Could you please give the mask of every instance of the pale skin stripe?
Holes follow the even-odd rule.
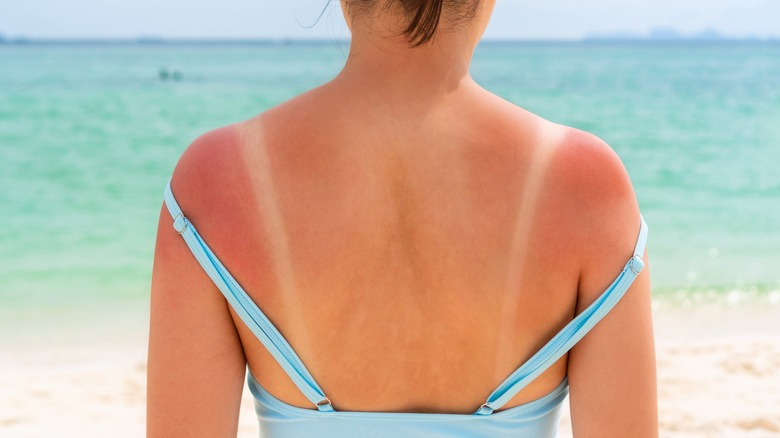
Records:
[[[296,310],[301,308],[298,287],[291,257],[288,237],[278,200],[270,165],[270,160],[263,139],[263,129],[256,123],[251,123],[240,132],[240,143],[251,147],[241,148],[244,152],[242,162],[246,167],[246,174],[250,179],[252,190],[249,212],[260,214],[265,228],[263,239],[257,238],[253,241],[267,241],[273,268],[269,275],[273,274],[279,289],[279,296],[283,298],[282,303],[286,308],[285,317],[294,318],[290,325],[294,327],[304,327],[303,316]],[[306,330],[301,330],[302,334],[301,342],[306,346],[292,346],[297,355],[301,351],[310,351],[311,341]],[[309,365],[304,360],[304,364],[310,372]],[[289,335],[284,338],[290,339]]]
[[[515,328],[515,317],[523,293],[528,292],[523,290],[525,266],[528,256],[530,235],[536,211],[543,188],[543,178],[549,165],[552,154],[552,145],[560,142],[563,132],[559,129],[545,129],[539,136],[540,147],[534,149],[524,181],[523,188],[515,204],[518,208],[510,250],[510,257],[504,291],[504,303],[501,307],[500,322],[499,326],[502,333],[512,332],[503,328]],[[499,336],[495,363],[503,363],[517,361],[520,366],[519,359],[515,357],[507,357],[513,350],[508,344],[514,343],[513,336]],[[495,370],[494,378],[500,382],[509,376],[503,370]]]

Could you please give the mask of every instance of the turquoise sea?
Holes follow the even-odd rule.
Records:
[[[212,128],[246,118],[330,79],[342,66],[349,46],[344,42],[272,44],[182,43],[140,44],[0,44],[0,330],[44,319],[78,322],[147,306],[156,226],[164,185],[180,153],[196,136]],[[487,89],[550,120],[591,131],[606,140],[622,158],[632,178],[650,233],[649,245],[654,296],[661,302],[689,306],[705,300],[735,305],[745,301],[780,305],[780,42],[482,42],[472,63],[472,76]],[[182,72],[180,80],[161,80],[160,69]]]

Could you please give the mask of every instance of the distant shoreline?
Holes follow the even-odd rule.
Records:
[[[23,37],[5,38],[0,37],[0,46],[56,45],[70,46],[75,45],[98,45],[115,46],[119,45],[140,46],[203,45],[226,46],[316,46],[340,44],[349,44],[350,39],[213,39],[183,38],[179,39],[157,38],[130,38],[126,39],[82,38],[27,38]],[[592,36],[576,39],[484,39],[478,44],[483,45],[553,45],[560,44],[564,45],[585,44],[621,44],[625,43],[654,45],[683,44],[699,44],[703,45],[720,44],[780,44],[780,38],[704,38],[690,37],[668,38],[640,37],[605,37]]]

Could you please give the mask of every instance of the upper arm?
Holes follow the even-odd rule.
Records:
[[[652,321],[650,277],[646,250],[641,256],[645,262],[645,267],[615,306],[570,351],[568,364],[571,416],[574,437],[658,437],[656,365]],[[581,266],[576,313],[580,313],[606,290],[632,255],[639,234],[640,224],[639,209],[634,191],[624,166],[612,149],[596,136],[580,131],[573,136],[569,154],[578,169],[570,173],[577,182],[577,216]]]
[[[240,403],[245,373],[245,360],[240,342],[226,301],[192,254],[183,239],[172,227],[173,219],[164,205],[160,213],[154,257],[151,289],[150,328],[147,375],[147,437],[213,437],[236,436]],[[196,179],[204,176],[201,161],[206,157],[210,143],[217,139],[212,137],[202,137],[190,146],[178,163],[173,177],[172,188],[185,214],[197,203]]]

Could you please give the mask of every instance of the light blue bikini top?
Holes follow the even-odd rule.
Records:
[[[557,436],[558,423],[561,405],[568,393],[568,380],[566,376],[555,389],[538,399],[507,409],[495,412],[576,344],[590,329],[614,307],[644,267],[642,258],[648,231],[644,219],[640,216],[641,227],[633,254],[611,285],[587,308],[578,315],[536,353],[506,378],[489,396],[487,400],[473,414],[458,414],[342,411],[336,410],[287,341],[235,280],[200,236],[191,222],[184,216],[173,195],[169,178],[164,194],[164,200],[173,219],[173,227],[183,237],[192,253],[235,311],[272,355],[316,409],[307,409],[288,404],[275,397],[259,385],[250,371],[247,378],[248,386],[255,399],[255,408],[260,424],[261,436],[265,438],[285,438],[321,436],[347,438],[402,437],[467,437],[516,438],[527,437],[540,438]]]

